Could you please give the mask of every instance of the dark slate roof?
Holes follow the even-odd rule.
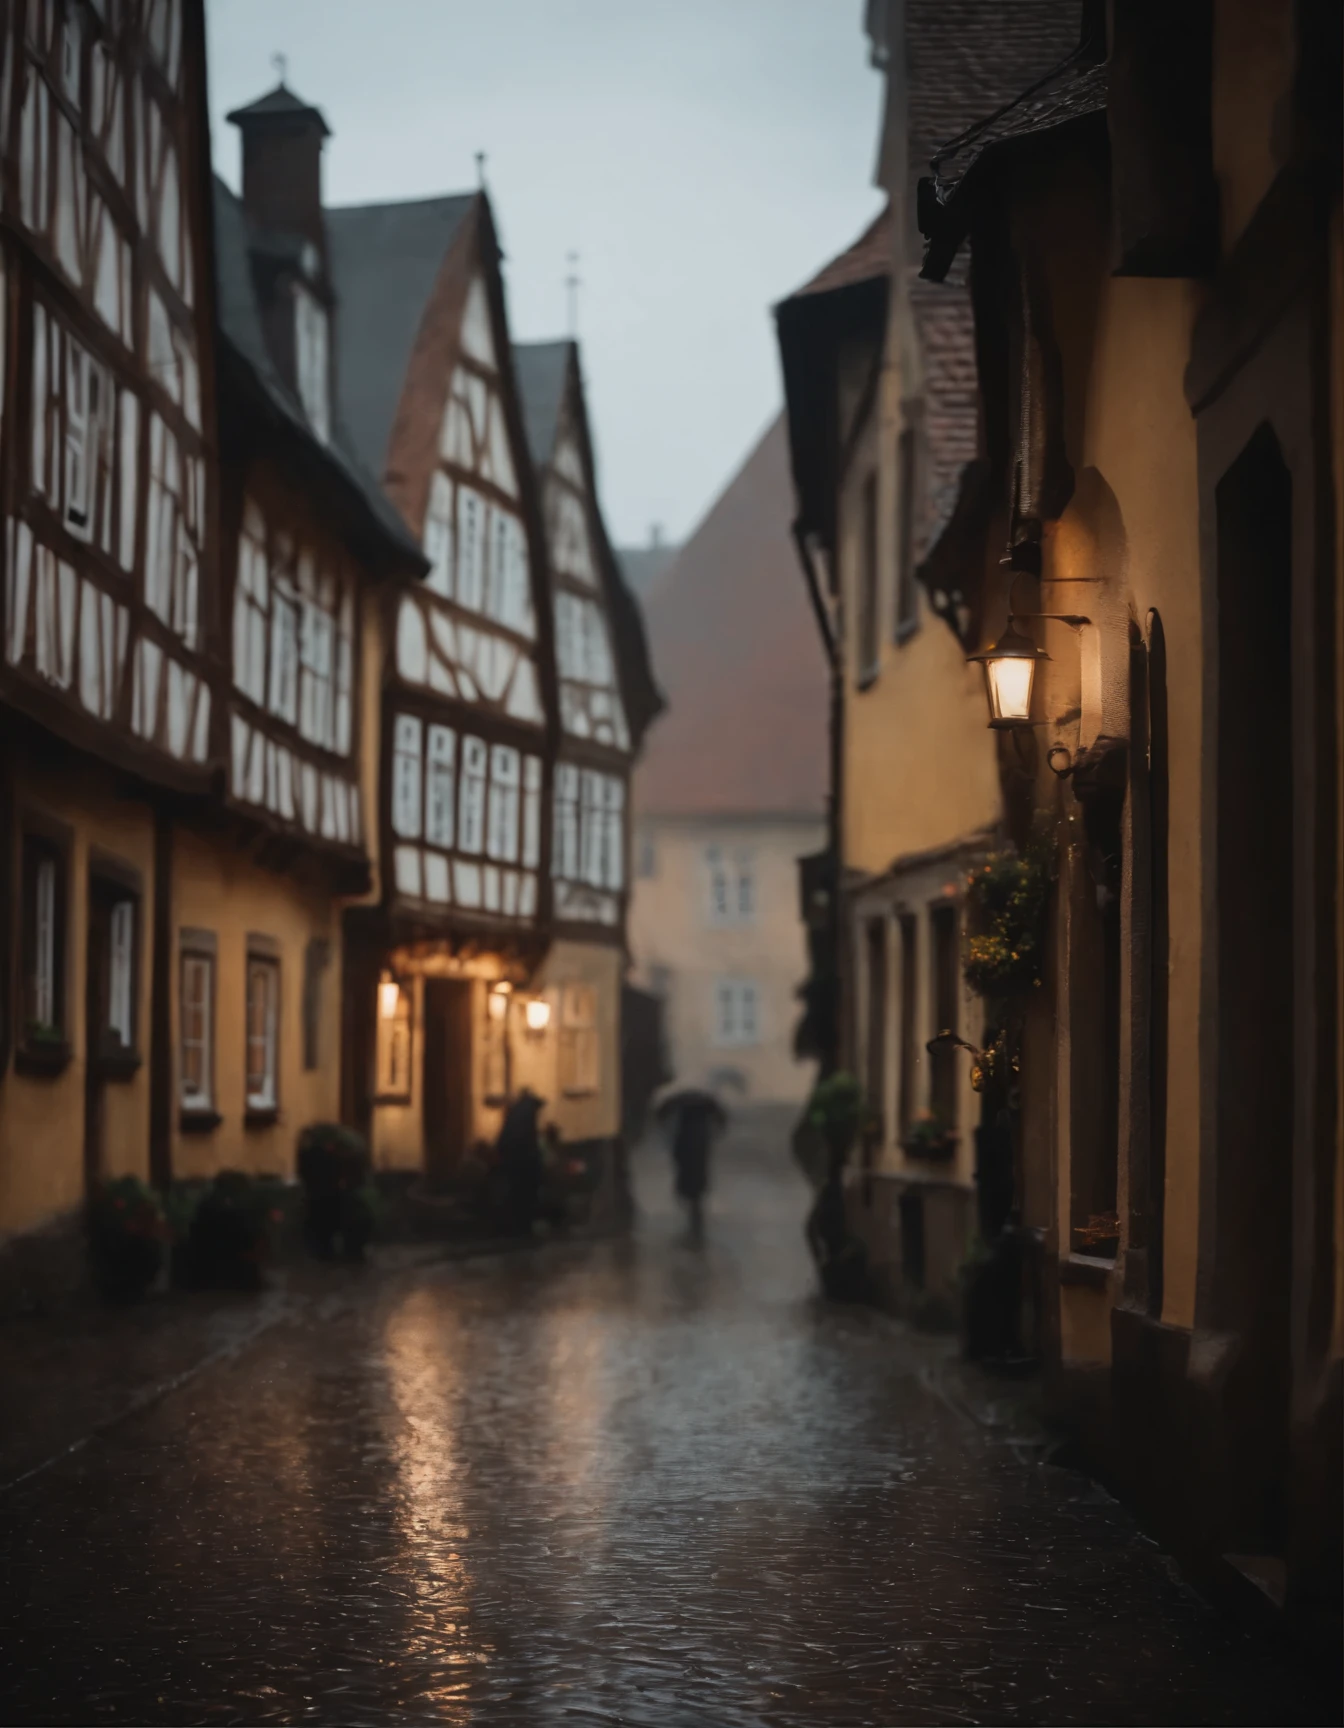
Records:
[[[340,396],[333,401],[333,435],[325,446],[312,434],[302,407],[273,364],[264,338],[251,267],[252,231],[240,200],[218,177],[214,182],[214,210],[217,310],[220,327],[227,344],[243,362],[273,410],[303,436],[313,455],[334,471],[338,483],[351,490],[382,536],[400,557],[422,571],[426,566],[418,545],[370,470],[362,463],[346,429]]]
[[[513,344],[514,368],[529,447],[534,463],[540,467],[549,462],[554,446],[573,342],[569,340]]]
[[[329,136],[330,132],[320,111],[297,96],[282,81],[276,88],[251,103],[230,112],[225,118],[232,124],[241,124],[250,121],[299,117],[312,117],[316,119],[324,135]]]
[[[1086,48],[1080,49],[1006,105],[938,148],[933,159],[934,175],[919,203],[919,224],[929,243],[922,274],[931,281],[943,280],[967,231],[970,191],[982,164],[1005,148],[1086,121],[1104,120],[1108,85],[1108,66]]]
[[[854,243],[830,261],[814,276],[793,293],[791,299],[827,293],[889,275],[891,266],[891,230],[890,207],[885,206]]]
[[[337,301],[335,340],[343,407],[355,448],[368,468],[381,478],[385,473],[389,440],[415,340],[440,267],[477,195],[469,193],[422,200],[329,209],[325,212],[329,266]]]
[[[824,816],[827,785],[829,676],[789,530],[792,508],[787,434],[781,413],[682,548],[675,561],[644,598],[644,613],[656,676],[668,699],[668,712],[650,733],[644,760],[635,774],[635,803],[640,812],[665,815]]]

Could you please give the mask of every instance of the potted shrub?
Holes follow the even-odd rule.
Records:
[[[951,1159],[955,1151],[956,1137],[937,1116],[928,1111],[923,1111],[912,1122],[902,1140],[903,1148],[909,1156],[931,1161],[945,1161]]]
[[[1002,852],[991,855],[969,873],[966,882],[966,904],[970,931],[963,972],[970,987],[982,996],[999,997],[1021,994],[1038,986],[1042,978],[1046,908],[1049,880],[1043,847],[1037,846],[1025,854]]]
[[[137,1178],[128,1175],[105,1183],[91,1201],[88,1218],[90,1254],[95,1285],[106,1301],[129,1302],[141,1298],[158,1276],[163,1264],[164,1245],[169,1233],[164,1211],[156,1192]]]
[[[1119,1252],[1119,1220],[1117,1212],[1110,1211],[1090,1216],[1086,1225],[1074,1226],[1073,1233],[1073,1252],[1114,1260]]]
[[[305,1193],[305,1231],[310,1249],[320,1258],[333,1259],[338,1236],[346,1258],[361,1260],[374,1229],[378,1199],[370,1181],[370,1159],[363,1136],[337,1123],[314,1123],[305,1128],[298,1139],[297,1172]]]
[[[260,1286],[268,1247],[268,1219],[265,1198],[258,1185],[242,1171],[221,1171],[201,1196],[191,1216],[183,1252],[183,1280],[190,1288],[254,1290]]]

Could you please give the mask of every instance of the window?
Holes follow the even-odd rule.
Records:
[[[490,778],[486,850],[488,856],[502,862],[516,862],[518,857],[521,759],[518,751],[512,747],[496,745],[490,749]]]
[[[272,590],[271,613],[270,685],[267,705],[272,713],[292,724],[297,720],[298,684],[298,602],[294,588],[285,577],[277,574]]]
[[[398,715],[395,720],[392,774],[392,826],[396,834],[406,839],[418,839],[422,832],[421,821],[422,722],[414,716]]]
[[[945,1030],[956,1034],[958,1030],[959,957],[958,946],[957,907],[947,904],[934,906],[929,912],[932,944],[933,1036]],[[951,1129],[956,1125],[958,1096],[957,1077],[957,1050],[949,1044],[936,1045],[932,1052],[930,1105],[933,1115],[944,1128]]]
[[[246,1104],[249,1111],[274,1111],[278,1097],[278,1039],[279,967],[276,958],[249,952],[247,965],[246,1020]]]
[[[108,495],[103,473],[111,467],[113,389],[110,374],[72,341],[67,343],[67,379],[65,425],[64,523],[71,533],[86,541],[93,536],[95,498]]]
[[[376,1084],[378,1100],[382,1102],[409,1102],[411,1097],[412,1025],[412,995],[409,989],[403,986],[397,990],[395,1005],[389,1014],[382,1011],[383,1003],[380,995],[377,1025]]]
[[[40,303],[33,310],[32,485],[58,515],[66,531],[82,541],[94,541],[110,553],[113,542],[116,394],[112,373],[71,337]],[[126,451],[123,465],[135,463],[138,452]]]
[[[266,702],[267,628],[269,593],[265,522],[256,506],[249,499],[245,504],[239,543],[238,572],[234,604],[233,672],[235,685],[244,695],[260,706]]]
[[[897,458],[898,465],[897,580],[896,635],[898,642],[905,640],[918,625],[918,607],[914,573],[915,522],[916,498],[915,482],[916,449],[914,428],[908,427],[899,434]]]
[[[327,443],[330,433],[328,341],[328,320],[326,310],[313,293],[303,286],[296,285],[294,290],[295,304],[295,370],[297,391],[313,432],[321,442]]]
[[[749,924],[754,921],[757,905],[757,888],[753,855],[744,849],[730,855],[719,847],[711,847],[705,852],[708,881],[708,913],[710,923],[716,925]]]
[[[579,771],[574,766],[562,763],[557,767],[555,781],[555,820],[553,870],[557,879],[574,880],[579,876]]]
[[[423,535],[423,550],[432,567],[425,581],[427,588],[451,599],[453,592],[454,522],[454,501],[452,481],[440,470],[433,475]]]
[[[720,1046],[751,1046],[759,1042],[759,997],[755,982],[736,980],[718,980],[715,985],[714,1022],[714,1042]]]
[[[876,677],[879,667],[878,616],[877,474],[869,474],[863,485],[860,508],[857,624],[858,628],[857,653],[859,683],[867,683]]]
[[[180,1032],[179,1102],[183,1111],[190,1113],[207,1113],[213,1110],[215,939],[211,932],[184,931],[180,939],[181,952],[179,990]]]
[[[127,897],[114,900],[109,910],[107,970],[108,984],[107,1031],[123,1050],[132,1050],[135,1044],[135,958],[136,904],[134,899]]]
[[[478,854],[482,851],[485,839],[486,790],[489,753],[484,741],[466,736],[463,741],[458,840],[458,850],[467,854]]]
[[[150,417],[150,474],[146,520],[145,603],[191,647],[197,646],[199,549],[204,531],[204,467],[199,458],[184,456],[174,435],[157,413]]]
[[[64,1043],[66,1031],[65,1003],[66,939],[66,855],[58,843],[39,834],[24,834],[22,901],[25,963],[24,1018],[24,1043],[35,1048]]]
[[[587,984],[567,984],[562,988],[559,1048],[560,1084],[566,1095],[590,1093],[598,1090],[600,1069],[595,987]]]
[[[455,757],[456,735],[450,728],[431,724],[428,728],[428,743],[425,790],[425,839],[431,844],[446,850],[451,849],[454,843],[455,802]]]

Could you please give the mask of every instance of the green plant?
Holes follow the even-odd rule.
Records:
[[[1041,984],[1049,876],[1045,846],[1036,843],[1026,853],[1002,852],[991,855],[969,873],[966,882],[966,902],[970,932],[964,966],[965,980],[976,993],[986,997],[1018,994]]]
[[[65,1042],[65,1035],[61,1027],[52,1023],[30,1019],[25,1024],[25,1042],[31,1045],[50,1044],[61,1044]]]
[[[945,1124],[934,1113],[922,1112],[910,1125],[903,1138],[903,1143],[907,1152],[916,1157],[932,1158],[950,1156],[955,1142]]]
[[[104,1297],[112,1301],[132,1301],[143,1295],[159,1273],[169,1229],[163,1208],[156,1191],[136,1177],[124,1176],[104,1184],[91,1201],[88,1218],[90,1252],[95,1282]]]
[[[829,1151],[838,1156],[847,1153],[867,1120],[862,1087],[854,1076],[842,1071],[819,1081],[814,1089],[808,1108],[808,1123],[822,1135]]]
[[[180,1259],[181,1277],[192,1288],[254,1289],[261,1281],[261,1268],[269,1247],[270,1210],[264,1186],[240,1171],[226,1170],[219,1173],[201,1195],[191,1215]]]

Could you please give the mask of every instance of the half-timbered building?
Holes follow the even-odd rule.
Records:
[[[328,340],[333,303],[321,215],[322,115],[282,87],[229,117],[242,135],[242,198],[215,181],[213,199],[218,308],[220,623],[221,673],[217,723],[224,787],[207,820],[178,825],[173,844],[172,1037],[177,1050],[172,1117],[174,1174],[190,1177],[223,1167],[290,1174],[297,1132],[308,1122],[338,1117],[343,902],[371,889],[379,716],[362,704],[361,647],[376,627],[385,589],[412,585],[427,568],[415,542],[351,448],[340,411]]]
[[[0,11],[0,133],[4,138],[0,274],[3,321],[3,652],[0,656],[0,831],[3,1048],[1,1089],[0,1231],[20,1231],[67,1214],[101,1176],[164,1167],[171,1064],[160,934],[169,921],[171,880],[165,859],[172,812],[204,797],[221,765],[224,740],[211,671],[219,621],[214,556],[212,297],[203,14],[198,0],[76,6],[35,0]]]
[[[620,1011],[630,874],[630,774],[644,731],[662,705],[652,677],[639,610],[625,584],[605,531],[597,499],[594,457],[577,343],[559,341],[515,346],[514,358],[530,451],[540,488],[554,633],[559,722],[548,864],[551,880],[552,946],[533,986],[546,992],[555,1036],[528,1042],[521,1065],[528,1083],[549,1101],[553,1119],[567,1140],[601,1142],[617,1135],[620,1124]]]
[[[370,1130],[379,1163],[449,1173],[472,1142],[493,1137],[514,1082],[512,1052],[529,1015],[524,997],[546,948],[551,901],[546,856],[556,709],[545,546],[515,384],[496,235],[488,198],[479,194],[326,211],[326,248],[337,302],[336,353],[354,444],[421,545],[431,568],[423,583],[389,598],[384,620],[382,796],[377,813],[382,864],[377,895],[349,915],[348,1076],[347,1115]]]

